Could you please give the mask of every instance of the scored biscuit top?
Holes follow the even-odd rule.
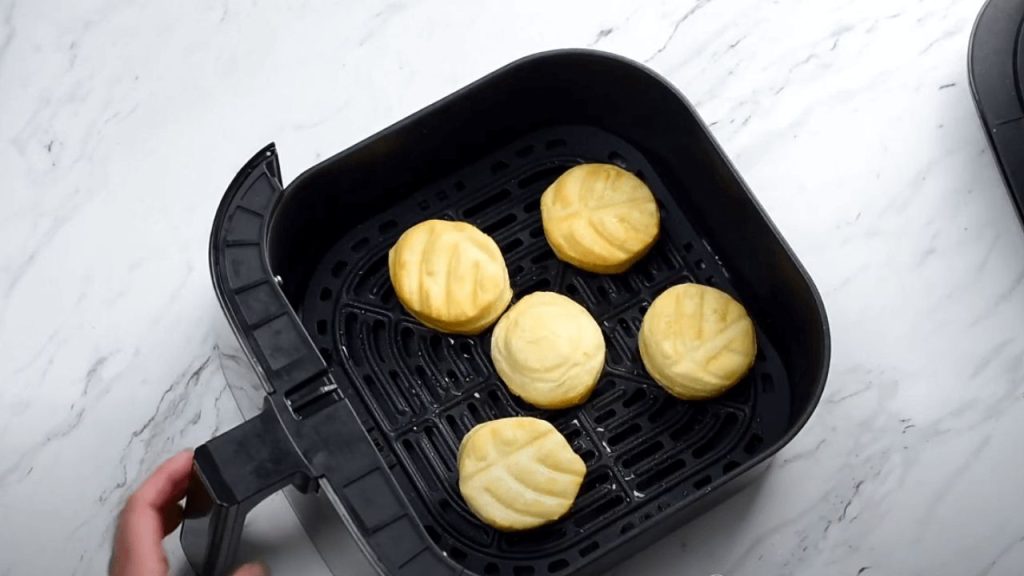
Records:
[[[745,374],[752,364],[756,351],[756,338],[753,323],[742,305],[727,294],[714,288],[692,284],[685,284],[670,288],[656,298],[645,315],[641,329],[641,350],[647,367],[660,382],[666,379],[690,386],[705,385],[714,388],[728,387]]]
[[[485,522],[500,529],[515,530],[531,528],[556,519],[566,513],[574,501],[586,472],[586,466],[561,434],[548,422],[534,418],[518,417],[497,420],[478,425],[464,437],[459,453],[459,487],[470,509]]]
[[[631,259],[638,252],[646,249],[656,238],[660,224],[660,216],[656,201],[646,184],[630,172],[610,164],[583,164],[572,168],[561,175],[542,195],[541,206],[545,233],[555,249],[575,258],[589,260],[599,264]]]
[[[461,481],[470,481],[479,473],[497,464],[506,463],[512,460],[533,457],[540,443],[551,437],[558,436],[557,430],[549,423],[540,419],[525,417],[514,417],[487,422],[474,427],[464,438],[460,448],[459,457],[460,477]]]
[[[557,404],[571,404],[590,393],[603,367],[605,356],[605,343],[600,327],[588,311],[570,298],[553,292],[535,292],[522,298],[499,320],[492,337],[492,358],[499,375],[515,394],[540,407],[552,407]]]
[[[473,327],[499,314],[507,305],[512,295],[508,273],[501,251],[493,240],[481,231],[468,223],[439,220],[428,220],[411,227],[399,239],[389,253],[389,270],[396,294],[404,306],[426,323],[439,323],[444,327],[457,327],[463,323]]]
[[[569,479],[582,478],[586,471],[585,465],[561,434],[548,421],[527,417],[514,417],[501,419],[478,425],[467,434],[460,448],[459,459],[460,484],[483,480],[488,476],[505,474],[512,470],[529,470],[543,476],[565,477]],[[521,476],[513,472],[513,476]]]

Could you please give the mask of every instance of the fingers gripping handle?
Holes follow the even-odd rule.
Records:
[[[234,567],[243,526],[247,513],[269,495],[290,484],[305,492],[312,485],[312,475],[277,421],[274,411],[266,408],[260,415],[217,437],[196,449],[186,500],[185,517],[181,532],[181,544],[191,567],[200,576],[219,576],[227,574]]]

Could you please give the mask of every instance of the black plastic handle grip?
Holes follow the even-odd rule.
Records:
[[[258,152],[230,183],[214,219],[210,248],[211,272],[217,294],[247,356],[251,359],[267,392],[287,391],[293,386],[316,378],[325,372],[324,364],[283,297],[264,255],[268,221],[282,194],[279,165],[273,143]],[[220,576],[233,566],[246,514],[268,495],[292,483],[304,492],[312,485],[314,476],[299,454],[269,399],[263,413],[199,447],[195,452],[181,537],[182,548],[194,570],[201,576]]]
[[[267,260],[268,225],[284,195],[275,147],[271,143],[250,159],[230,184],[215,216],[210,245],[210,262],[215,290],[228,319],[268,395],[262,414],[197,448],[187,498],[181,543],[188,561],[199,576],[222,576],[234,566],[246,514],[270,494],[290,484],[302,492],[321,487],[377,570],[390,576],[473,576],[447,558],[429,539],[349,402],[343,397],[327,367],[284,296]]]
[[[313,475],[292,444],[269,405],[260,415],[217,437],[196,449],[187,496],[181,539],[183,550],[194,571],[200,576],[221,576],[233,568],[246,515],[267,496],[291,484],[302,492],[308,492],[313,485]]]

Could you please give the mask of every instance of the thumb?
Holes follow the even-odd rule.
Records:
[[[251,563],[247,563],[239,567],[236,571],[232,573],[232,576],[269,576],[270,572],[266,565],[261,562],[255,562]]]

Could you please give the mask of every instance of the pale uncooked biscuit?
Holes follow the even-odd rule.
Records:
[[[508,272],[501,252],[494,240],[468,223],[429,219],[405,231],[389,253],[389,273],[398,299],[409,312],[427,326],[444,332],[470,335],[477,334],[495,322],[509,304],[512,294]]]
[[[670,393],[682,399],[697,400],[718,396],[737,383],[752,367],[756,353],[756,337],[753,323],[742,305],[727,294],[714,288],[695,284],[684,284],[671,287],[656,298],[644,316],[639,335],[639,348],[644,365],[651,376]]]
[[[548,422],[536,418],[516,417],[491,421],[475,426],[463,439],[458,454],[459,487],[465,501],[476,516],[489,525],[503,531],[527,530],[553,521],[564,515],[571,508],[586,473],[586,465],[560,433]]]
[[[660,214],[655,198],[646,184],[630,172],[609,164],[584,164],[569,169],[547,188],[541,199],[541,210],[544,232],[548,242],[559,259],[588,271],[607,274],[623,272],[648,252],[658,237],[660,222]]]
[[[580,404],[588,398],[596,385],[604,364],[606,348],[600,327],[587,310],[566,296],[551,292],[535,292],[522,298],[504,314],[495,327],[491,341],[491,358],[499,375],[511,392],[536,407],[548,409],[563,408]]]

